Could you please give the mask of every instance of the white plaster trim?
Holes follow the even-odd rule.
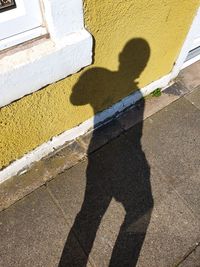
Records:
[[[5,12],[1,13],[0,20],[0,25],[1,29],[0,34],[0,45],[3,40],[4,44],[8,38],[12,36],[16,36],[26,31],[28,31],[39,27],[43,25],[43,19],[40,6],[40,0],[16,0],[16,8],[9,10]],[[9,41],[8,39],[8,42],[12,45]],[[20,36],[18,36],[19,40]],[[7,46],[8,48],[8,43]]]
[[[64,144],[65,142],[73,140],[78,137],[82,135],[92,128],[97,127],[101,122],[101,124],[119,112],[121,112],[127,108],[132,105],[140,99],[142,95],[145,96],[149,94],[157,88],[164,88],[169,84],[171,75],[169,74],[154,82],[141,89],[140,92],[135,92],[129,96],[126,97],[111,107],[89,119],[78,126],[66,131],[58,136],[52,138],[52,140],[45,143],[35,149],[21,158],[12,163],[7,167],[0,172],[0,184],[13,176],[26,171],[29,167],[33,163],[38,161]],[[93,124],[95,120],[95,125]]]
[[[184,63],[189,52],[190,51],[194,41],[196,35],[196,31],[199,30],[200,14],[200,8],[199,8],[193,20],[192,24],[182,47],[179,55],[175,63],[171,73],[171,79],[174,79],[178,74],[183,67],[184,65]],[[190,61],[191,63],[192,65],[192,61]],[[189,65],[188,63],[187,67]]]
[[[34,38],[40,37],[41,36],[47,34],[47,31],[45,27],[37,27],[37,28],[30,30],[24,32],[10,37],[0,41],[0,50],[6,49],[13,46],[23,43]]]
[[[84,28],[83,9],[83,0],[43,0],[43,10],[44,16],[46,23],[46,25],[50,34],[51,39],[57,43],[68,34],[79,31]]]
[[[51,40],[47,40],[24,50],[21,50],[11,55],[4,56],[0,61],[0,66],[1,70],[0,75],[0,107],[7,105],[13,101],[33,92],[48,84],[52,83],[66,77],[71,74],[76,72],[85,66],[89,65],[92,61],[92,36],[84,29],[79,32],[71,34],[62,39],[59,45],[55,45]]]

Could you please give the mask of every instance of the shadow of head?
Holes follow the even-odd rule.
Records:
[[[78,81],[73,88],[70,98],[71,103],[78,106],[80,105],[91,104],[95,112],[99,111],[110,106],[135,90],[139,89],[136,82],[134,82],[140,75],[144,69],[148,61],[150,54],[150,49],[149,45],[145,39],[139,38],[134,38],[127,42],[127,43],[119,55],[119,66],[118,71],[110,71],[104,68],[95,67],[85,71],[81,76]]]
[[[147,63],[150,55],[150,49],[149,45],[146,40],[145,40],[141,38],[135,38],[133,39],[132,39],[128,42],[127,43],[122,51],[119,55],[119,73],[128,73],[125,75],[127,75],[133,80],[139,77],[142,72],[146,66]]]

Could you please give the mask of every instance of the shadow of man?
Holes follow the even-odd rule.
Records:
[[[77,215],[69,234],[60,260],[59,267],[68,266],[72,266],[85,267],[95,239],[101,220],[113,198],[122,204],[126,213],[113,249],[111,258],[109,263],[109,267],[136,266],[139,255],[150,219],[153,206],[153,201],[150,182],[150,169],[144,153],[141,146],[141,142],[143,122],[143,114],[145,102],[142,98],[137,107],[137,117],[132,120],[138,119],[139,123],[126,133],[117,138],[96,152],[88,155],[88,163],[86,175],[87,179],[84,200],[80,211]],[[149,58],[150,50],[148,43],[144,39],[138,38],[129,41],[125,46],[119,57],[119,70],[115,72],[102,68],[93,68],[84,72],[74,87],[71,96],[71,102],[75,105],[84,105],[89,103],[94,108],[94,114],[107,107],[110,103],[114,103],[119,96],[126,96],[131,92],[138,89],[135,80],[141,73],[145,67]],[[74,234],[85,251],[86,257],[79,257],[73,250],[74,248],[72,242]],[[95,130],[88,149],[88,153],[94,147],[99,137]],[[110,226],[112,231],[112,224],[117,223],[111,221]],[[102,259],[102,264],[97,266],[104,266]]]

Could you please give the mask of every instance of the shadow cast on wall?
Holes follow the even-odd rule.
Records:
[[[101,220],[113,198],[122,204],[126,213],[124,220],[122,224],[112,251],[112,255],[109,263],[109,267],[136,266],[139,255],[145,236],[150,219],[153,206],[153,199],[151,191],[150,176],[150,168],[141,146],[141,142],[143,123],[142,119],[145,105],[144,99],[141,99],[137,114],[138,114],[140,122],[125,134],[114,140],[96,152],[88,155],[88,164],[86,174],[87,181],[86,182],[85,194],[82,206],[76,217],[65,244],[60,261],[59,267],[68,266],[86,267],[89,255],[92,249],[96,234],[101,222]],[[144,69],[148,61],[150,54],[150,47],[144,39],[136,38],[128,42],[119,56],[119,71],[113,72],[103,68],[93,68],[84,72],[74,87],[70,99],[73,105],[84,105],[89,103],[92,107],[95,114],[101,110],[111,105],[120,94],[122,97],[135,90],[139,89],[135,81]],[[73,242],[75,235],[84,250],[86,257],[79,256],[74,249]],[[88,150],[96,144],[96,132],[94,132]],[[112,222],[111,220],[110,226],[112,229]]]

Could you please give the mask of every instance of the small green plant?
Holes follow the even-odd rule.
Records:
[[[154,90],[150,95],[153,97],[157,97],[161,96],[162,92],[161,93],[161,88],[158,88]]]

